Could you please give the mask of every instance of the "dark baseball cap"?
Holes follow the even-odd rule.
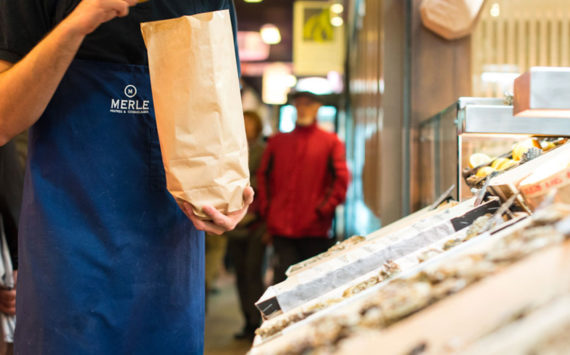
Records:
[[[324,102],[324,98],[309,91],[295,91],[289,94],[292,101],[300,97],[305,97],[322,104]]]

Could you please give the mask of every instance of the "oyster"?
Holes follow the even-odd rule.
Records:
[[[385,279],[394,275],[400,272],[400,268],[398,264],[391,260],[389,260],[383,264],[383,269],[380,273],[381,276]]]
[[[432,300],[431,291],[431,285],[427,282],[410,282],[407,287],[398,289],[391,297],[387,297],[381,304],[381,309],[384,317],[384,321],[388,324],[395,322],[422,308],[428,304]]]
[[[392,276],[400,271],[399,267],[396,263],[390,260],[383,264],[383,268],[378,275],[371,276],[371,277],[347,289],[343,293],[343,297],[346,298],[354,295],[363,291],[368,288],[377,284]]]
[[[445,251],[452,248],[457,245],[462,243],[462,240],[458,238],[454,239],[451,239],[445,242],[445,243],[443,246],[443,250]]]
[[[294,273],[309,266],[310,265],[337,253],[353,245],[355,245],[366,240],[366,238],[362,236],[355,235],[335,244],[326,251],[313,257],[301,262],[291,266],[289,270],[290,273]]]
[[[361,292],[366,289],[381,282],[383,279],[380,275],[375,275],[353,286],[346,289],[343,293],[343,297],[346,298],[350,297],[356,294]]]
[[[462,241],[466,241],[482,233],[492,217],[492,215],[490,214],[485,214],[485,215],[478,217],[468,228],[466,233],[466,237]]]
[[[421,263],[442,253],[444,251],[443,250],[432,248],[429,249],[419,254],[418,257],[417,256],[419,262]]]

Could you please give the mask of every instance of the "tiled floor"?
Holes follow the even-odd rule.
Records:
[[[239,308],[234,276],[231,274],[223,273],[217,281],[218,292],[214,294],[209,295],[206,318],[205,331],[205,355],[223,355],[244,354],[250,349],[251,343],[248,341],[238,341],[233,338],[233,334],[238,332],[243,325],[242,317]]]

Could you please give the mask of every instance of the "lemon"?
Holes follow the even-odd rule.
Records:
[[[524,153],[524,152],[529,148],[522,145],[515,145],[515,146],[512,151],[512,156],[513,160],[518,161],[520,161]]]
[[[498,158],[493,161],[491,165],[494,169],[499,169],[499,167],[500,165],[505,163],[506,161],[510,160],[510,159],[502,157],[503,158]]]
[[[541,143],[541,147],[543,151],[548,151],[556,147],[556,145],[552,142],[548,142],[546,141]]]
[[[513,146],[512,152],[512,156],[513,160],[517,161],[521,160],[525,152],[527,152],[531,147],[535,147],[541,150],[541,146],[537,139],[531,138],[533,139],[528,139],[521,142],[517,143]]]
[[[483,178],[496,171],[497,170],[489,166],[486,166],[479,169],[478,170],[476,174],[477,177],[482,178]]]
[[[469,158],[469,167],[472,168],[491,162],[492,159],[487,155],[483,153],[473,153]]]
[[[506,160],[497,166],[496,169],[500,171],[505,170],[517,165],[517,162],[513,160],[509,159],[506,159]]]

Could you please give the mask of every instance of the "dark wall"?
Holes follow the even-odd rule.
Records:
[[[354,170],[350,198],[347,204],[347,223],[357,223],[349,228],[348,233],[371,231],[379,226],[375,219],[379,219],[384,226],[402,216],[403,186],[402,175],[403,165],[402,138],[404,83],[405,15],[405,2],[400,0],[363,0],[352,2],[351,6],[365,6],[354,11],[351,25],[348,59],[350,97],[350,129],[352,137],[347,140],[349,157]],[[361,200],[367,209],[362,208]]]
[[[358,213],[349,214],[358,209],[350,207],[362,200],[373,215],[380,219],[384,225],[420,208],[419,188],[423,178],[419,167],[418,126],[420,122],[448,106],[461,96],[469,96],[471,91],[470,38],[453,41],[446,41],[422,27],[419,9],[421,0],[351,0],[351,16],[357,19],[349,22],[348,62],[349,82],[349,125],[351,136],[347,141],[349,156],[355,169],[353,187],[347,206],[349,210],[348,221],[359,219]],[[364,16],[359,19],[357,6],[360,2],[365,4]]]
[[[471,95],[471,38],[467,37],[458,40],[448,41],[427,30],[421,23],[420,12],[420,6],[421,0],[411,0],[412,4],[410,36],[411,34],[411,75],[410,80],[411,130],[410,179],[410,202],[412,211],[421,208],[419,189],[423,182],[419,162],[419,158],[422,153],[419,149],[419,133],[417,127],[421,121],[437,113],[450,105],[460,97]]]

